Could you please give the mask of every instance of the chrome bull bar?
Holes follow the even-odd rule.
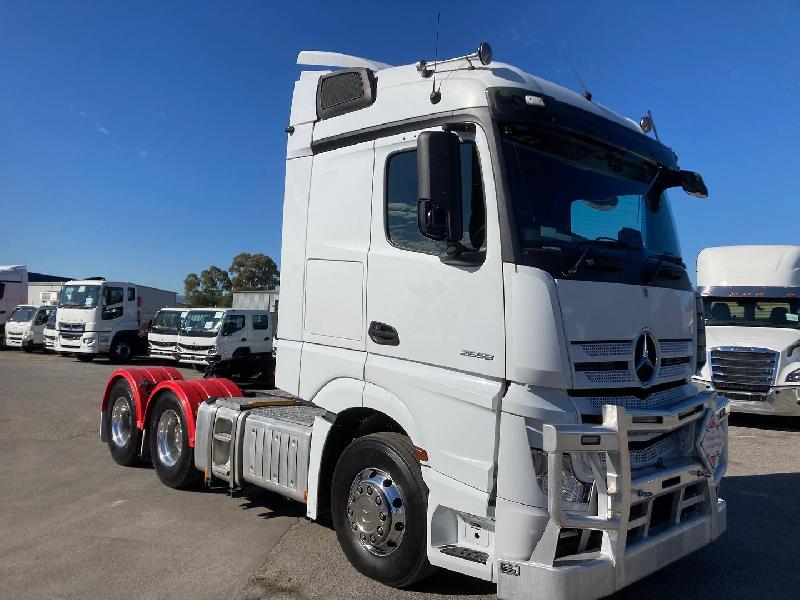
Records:
[[[548,453],[548,508],[551,519],[559,528],[590,529],[616,533],[612,546],[613,554],[624,551],[626,532],[647,516],[630,520],[631,506],[645,498],[656,496],[712,478],[715,484],[724,471],[725,465],[711,465],[700,450],[698,441],[695,448],[699,458],[634,479],[632,477],[628,444],[630,432],[668,433],[697,420],[704,429],[713,416],[723,421],[728,415],[727,399],[718,399],[715,391],[706,391],[667,409],[641,409],[629,410],[619,406],[608,405],[603,407],[603,421],[601,425],[581,424],[545,424],[543,428],[543,450]],[[597,495],[597,515],[565,510],[561,495],[563,483],[562,461],[565,453],[585,453],[590,463]],[[681,499],[680,509],[698,503],[697,498]],[[711,487],[709,502],[716,502],[716,489]],[[600,453],[606,453],[605,474],[600,459]],[[725,451],[723,462],[728,459]]]

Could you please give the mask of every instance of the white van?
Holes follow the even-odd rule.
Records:
[[[148,342],[148,349],[150,357],[172,360],[176,360],[177,344],[179,331],[182,315],[188,314],[186,309],[176,308],[165,308],[158,311],[151,323],[147,334]]]
[[[271,358],[273,345],[273,316],[268,312],[263,310],[223,309],[190,309],[182,316],[177,345],[177,351],[180,362],[204,367],[217,362],[240,358],[256,359],[260,357]]]
[[[5,344],[10,347],[19,348],[29,352],[36,348],[44,348],[43,332],[48,319],[55,311],[56,307],[48,305],[20,305],[15,308],[6,322],[5,337]]]

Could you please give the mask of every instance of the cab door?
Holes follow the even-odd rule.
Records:
[[[478,125],[459,132],[464,233],[461,244],[484,257],[479,264],[464,266],[443,262],[445,245],[422,236],[417,224],[417,138],[420,132],[392,136],[376,142],[373,189],[372,224],[367,291],[367,320],[368,326],[365,404],[369,403],[369,385],[374,384],[376,397],[387,392],[413,414],[425,439],[413,442],[429,451],[432,466],[457,479],[485,490],[491,485],[494,451],[495,413],[503,386],[505,351],[502,267],[494,179],[487,137]]]

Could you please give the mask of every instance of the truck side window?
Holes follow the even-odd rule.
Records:
[[[417,223],[417,150],[409,150],[390,155],[387,160],[386,173],[386,215],[387,237],[392,244],[400,248],[427,253],[440,254],[446,251],[446,243],[425,238],[420,232]],[[461,153],[462,201],[465,231],[461,242],[465,247],[477,251],[485,248],[486,215],[485,201],[478,153],[474,142],[461,142]]]
[[[5,291],[5,283],[0,282],[0,299],[3,299]]]
[[[124,296],[124,292],[122,287],[107,287],[105,290],[104,304],[108,305],[112,305],[117,304],[123,302]]]
[[[254,330],[269,330],[269,316],[265,314],[256,314],[252,316]]]
[[[231,333],[243,329],[245,325],[245,315],[230,315],[226,317],[226,322],[225,327],[227,331]]]
[[[127,300],[130,301],[134,301],[136,298],[136,292],[135,288],[131,287],[127,288],[128,294]]]

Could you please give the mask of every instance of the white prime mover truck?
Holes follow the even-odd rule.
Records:
[[[57,352],[64,354],[72,354],[80,360],[89,361],[100,355],[108,355],[113,362],[127,362],[133,355],[141,350],[144,343],[140,335],[143,324],[149,323],[159,309],[176,303],[176,293],[127,282],[112,282],[100,277],[65,282],[58,305],[58,337]]]
[[[729,399],[731,411],[786,416],[800,416],[800,245],[753,245],[706,248],[699,253],[697,264],[697,284],[704,303],[706,342],[710,358],[696,379],[708,388],[712,387]]]
[[[298,63],[333,68],[303,71],[295,85],[288,132],[281,266],[280,338],[276,393],[248,398],[228,379],[184,380],[173,367],[122,369],[111,375],[101,405],[101,438],[120,465],[148,457],[163,483],[182,488],[200,479],[235,489],[256,485],[305,503],[309,519],[330,514],[345,555],[359,572],[391,586],[408,586],[439,567],[498,583],[498,598],[585,599],[603,597],[710,543],[726,528],[726,504],[717,494],[727,463],[727,405],[713,390],[700,390],[690,381],[705,354],[697,334],[699,306],[683,263],[665,189],[678,186],[699,197],[707,194],[700,175],[678,169],[676,155],[630,121],[581,96],[509,65],[492,62],[487,44],[476,53],[456,59],[396,67],[335,53],[301,52]]]
[[[12,312],[18,305],[27,303],[28,276],[26,267],[21,265],[14,265],[12,266],[0,266],[0,349],[5,345],[5,325]]]

